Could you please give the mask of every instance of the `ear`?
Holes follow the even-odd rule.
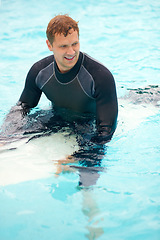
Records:
[[[52,48],[52,46],[48,39],[47,38],[46,43],[47,45],[49,50],[52,51],[53,51]]]

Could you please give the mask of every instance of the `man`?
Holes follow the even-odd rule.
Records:
[[[104,66],[84,53],[80,52],[79,33],[78,23],[67,15],[58,15],[49,22],[46,33],[47,34],[47,38],[46,42],[49,49],[53,54],[35,63],[30,70],[27,76],[25,86],[17,105],[23,116],[27,114],[31,108],[34,108],[38,103],[42,93],[43,92],[49,100],[53,103],[53,107],[56,113],[66,120],[75,122],[84,119],[92,119],[96,118],[97,133],[90,139],[94,142],[103,143],[110,141],[116,128],[117,116],[118,112],[116,91],[114,79],[109,70]]]

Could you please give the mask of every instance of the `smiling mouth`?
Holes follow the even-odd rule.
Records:
[[[70,61],[74,59],[76,57],[74,56],[70,57],[63,57],[67,60]]]

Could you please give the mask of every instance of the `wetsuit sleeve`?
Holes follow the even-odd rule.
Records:
[[[54,61],[54,56],[52,55],[49,56],[44,58],[34,64],[29,71],[26,78],[25,85],[24,89],[21,95],[19,100],[18,105],[21,105],[24,109],[24,113],[28,111],[26,110],[34,107],[37,106],[38,103],[40,99],[42,92],[36,84],[36,79],[41,70],[42,70],[48,66],[48,65]]]
[[[115,82],[113,76],[108,69],[99,69],[97,75],[98,76],[95,80],[95,87],[96,107],[96,111],[97,129],[97,133],[95,137],[92,140],[98,143],[104,143],[110,141],[116,128],[118,111],[118,107],[116,89]]]
[[[34,64],[30,70],[27,75],[24,89],[21,95],[19,100],[18,105],[22,104],[25,108],[31,108],[35,107],[38,103],[42,93],[40,89],[37,86],[35,81],[37,76],[39,72],[40,71],[37,63],[35,64]]]

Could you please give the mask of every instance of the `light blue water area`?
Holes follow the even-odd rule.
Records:
[[[132,127],[122,135],[116,134],[113,139],[108,145],[101,165],[105,170],[98,173],[96,185],[79,188],[80,174],[78,169],[72,172],[63,172],[56,178],[53,172],[51,177],[0,186],[0,240],[48,240],[52,239],[61,240],[69,240],[73,239],[80,240],[90,239],[107,240],[160,240],[160,163],[160,153],[159,136],[160,114],[157,110],[156,113],[149,115],[135,127]],[[127,88],[135,88],[145,86],[149,84],[160,84],[160,2],[156,0],[105,0],[87,0],[68,1],[16,0],[0,0],[0,7],[0,124],[9,110],[17,101],[22,91],[27,73],[32,64],[38,60],[50,54],[45,43],[46,38],[45,33],[48,22],[57,13],[67,13],[79,22],[81,50],[91,55],[109,68],[115,77],[118,95],[119,97],[125,94]],[[38,107],[49,105],[48,101],[43,97]],[[91,172],[88,176],[92,178],[97,173]],[[134,110],[130,109],[128,114]]]

